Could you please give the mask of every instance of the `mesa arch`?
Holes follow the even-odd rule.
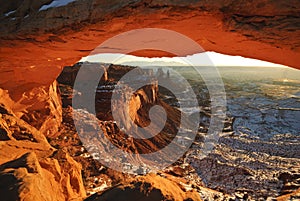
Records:
[[[267,0],[257,2],[243,0],[238,2],[231,0],[222,1],[218,0],[212,2],[196,0],[192,1],[176,0],[177,1],[145,0],[132,1],[128,0],[118,1],[109,1],[96,0],[88,1],[78,0],[64,6],[38,11],[41,6],[50,2],[49,0],[11,1],[0,0],[2,7],[0,11],[1,15],[0,52],[0,77],[1,99],[15,111],[20,117],[45,107],[45,103],[52,97],[51,102],[46,104],[53,116],[60,122],[59,102],[56,97],[53,83],[64,66],[72,65],[88,54],[96,47],[107,39],[123,32],[139,28],[163,28],[178,32],[189,37],[198,43],[207,51],[214,51],[231,55],[237,55],[264,60],[289,66],[300,69],[300,2],[296,0],[289,0],[282,2]],[[131,53],[140,56],[170,56],[167,52],[143,50]],[[38,99],[31,93],[42,93]],[[188,51],[179,56],[196,53]],[[117,52],[112,49],[108,48],[108,52]],[[49,110],[44,115],[49,115]],[[43,128],[47,131],[47,125]]]

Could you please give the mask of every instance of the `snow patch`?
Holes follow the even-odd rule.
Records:
[[[55,0],[53,1],[49,4],[48,5],[44,5],[38,10],[41,11],[46,10],[53,7],[59,7],[64,6],[72,2],[77,1],[75,0]]]
[[[5,17],[6,15],[6,17],[16,12],[16,10],[12,11],[11,11],[4,14]]]

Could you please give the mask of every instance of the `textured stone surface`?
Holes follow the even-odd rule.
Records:
[[[1,100],[0,102],[4,104],[6,108],[12,110],[17,117],[23,120],[29,124],[34,127],[46,136],[50,136],[56,133],[60,124],[62,118],[61,101],[58,91],[56,82],[55,80],[52,84],[48,85],[42,85],[40,86],[34,83],[28,83],[21,86],[13,86],[12,91],[15,93],[10,93],[10,91],[0,88],[0,96]]]
[[[186,201],[191,200],[196,201],[200,201],[200,195],[196,191],[192,190],[186,190],[184,187],[184,180],[176,179],[171,176],[167,176],[167,178],[152,174],[148,174],[147,176],[142,176],[138,177],[127,183],[122,184],[112,188],[108,190],[102,194],[98,195],[96,194],[86,199],[85,201],[117,201],[122,200],[125,198],[128,200],[134,200],[138,199],[146,201],[156,201],[167,200],[182,201],[182,200]]]
[[[66,153],[61,150],[57,152],[50,145],[43,134],[31,125],[15,116],[12,111],[1,104],[0,109],[0,157],[0,195],[6,195],[0,199],[4,200],[45,201],[80,199],[86,196],[81,174],[81,166],[76,162]]]

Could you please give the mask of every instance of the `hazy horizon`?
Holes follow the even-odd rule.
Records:
[[[236,56],[226,55],[214,52],[206,52],[204,53],[200,53],[183,57],[165,57],[153,58],[141,57],[130,55],[112,53],[99,54],[83,57],[80,62],[88,61],[90,62],[107,63],[123,65],[136,66],[142,67],[149,66],[201,66],[208,67],[206,66],[229,67],[240,67],[244,66],[251,67],[278,67],[285,68],[289,66],[283,65],[251,58],[247,58],[240,56]]]

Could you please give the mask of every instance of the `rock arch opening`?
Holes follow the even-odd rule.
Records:
[[[73,65],[104,41],[118,34],[134,29],[151,27],[169,29],[185,35],[202,45],[205,50],[259,59],[300,69],[299,19],[300,7],[299,0],[275,1],[271,0],[255,1],[188,1],[182,0],[170,1],[148,0],[126,1],[103,1],[99,0],[85,1],[18,0],[12,1],[0,0],[1,5],[0,12],[0,91],[1,125],[0,134],[4,135],[0,151],[1,179],[6,183],[8,176],[12,182],[8,185],[16,187],[15,181],[25,181],[29,177],[43,188],[33,190],[30,183],[23,182],[18,195],[15,188],[8,197],[14,198],[20,195],[22,200],[34,196],[38,199],[49,199],[66,200],[80,197],[84,199],[87,193],[94,193],[114,184],[110,178],[123,178],[123,175],[114,175],[110,172],[102,178],[93,176],[92,181],[97,181],[99,185],[94,189],[84,189],[80,165],[72,159],[82,153],[84,157],[89,156],[80,149],[72,156],[65,152],[70,144],[79,142],[67,133],[73,133],[68,124],[60,131],[62,119],[68,117],[62,110],[61,99],[58,90],[56,79],[64,67]],[[215,158],[192,161],[208,187],[232,194],[233,199],[248,199],[251,192],[257,192],[254,199],[281,196],[277,199],[297,199],[294,191],[299,194],[299,169],[293,169],[299,161],[299,138],[294,132],[299,130],[299,109],[294,101],[299,99],[297,76],[299,71],[281,67],[275,68],[257,67],[237,69],[222,67],[220,71],[228,78],[225,82],[229,92],[229,109],[235,119],[227,118],[223,131],[231,136],[220,141],[229,149],[216,151]],[[137,179],[130,185],[115,186],[110,192],[120,191],[133,194],[140,193],[140,186],[149,186],[153,180],[157,181],[153,189],[161,192],[160,197],[184,200],[198,200],[200,192],[187,193],[176,187],[173,193],[161,187],[165,185],[179,186],[171,177],[162,179],[159,175],[149,176]],[[145,50],[131,53],[136,56],[149,57],[175,56],[161,52]],[[184,177],[185,171],[182,167],[176,166],[169,169],[166,173]],[[25,161],[24,168],[32,171],[24,172],[22,168],[16,166],[15,159]],[[85,177],[94,171],[106,171],[102,166],[96,165],[92,172],[84,172]],[[241,156],[247,158],[247,163],[237,166],[235,162],[240,161]],[[236,191],[237,182],[241,190],[253,187],[248,193]],[[200,132],[204,132],[208,123],[207,119],[202,122]],[[254,170],[269,166],[268,171],[258,172]],[[225,195],[218,191],[211,200]],[[224,155],[231,148],[236,151],[231,155]],[[12,172],[25,174],[7,175],[7,169]],[[205,111],[200,114],[206,118],[210,115]],[[285,164],[291,168],[290,172],[283,168]],[[55,152],[49,143],[60,150]],[[217,161],[227,161],[227,164],[221,164]],[[57,176],[62,177],[63,182],[59,182]],[[103,125],[115,130],[112,125]],[[204,193],[212,191],[202,188]],[[221,183],[221,188],[214,188]],[[5,187],[3,194],[8,194]],[[29,193],[21,190],[30,189]],[[257,182],[256,178],[265,180]],[[209,170],[214,167],[213,174]],[[242,91],[242,96],[236,91]],[[140,97],[147,95],[140,93]]]

